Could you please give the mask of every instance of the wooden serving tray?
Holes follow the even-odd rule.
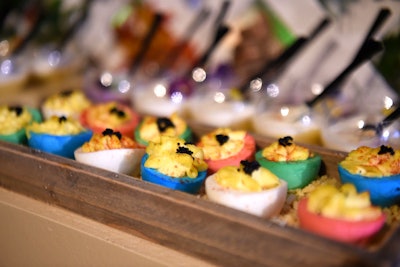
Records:
[[[332,241],[305,231],[228,208],[211,202],[203,198],[151,184],[134,177],[111,172],[82,164],[76,161],[37,151],[24,146],[7,143],[0,141],[0,186],[71,211],[136,236],[176,250],[214,264],[226,266],[381,266],[394,266],[400,264],[400,228],[396,225],[385,228],[369,246],[357,246]],[[323,160],[322,174],[337,177],[337,163],[345,157],[344,153],[308,146],[314,151],[320,154]],[[208,127],[190,124],[197,136],[213,129]],[[255,135],[259,147],[264,147],[274,140]]]

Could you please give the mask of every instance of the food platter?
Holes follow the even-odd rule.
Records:
[[[361,244],[345,243],[326,238],[298,228],[279,218],[266,219],[236,210],[210,201],[202,189],[200,194],[190,194],[146,182],[146,177],[137,177],[88,165],[69,158],[47,153],[32,147],[0,141],[0,187],[87,218],[130,235],[179,252],[211,264],[227,266],[400,266],[400,209],[397,205],[396,220],[389,222],[372,238]],[[120,46],[123,60],[119,63],[114,53],[106,53],[113,64],[99,59],[90,52],[87,62],[78,58],[79,64],[71,64],[60,72],[44,73],[29,70],[26,77],[17,77],[20,83],[15,84],[6,82],[0,95],[0,103],[22,106],[41,107],[43,111],[45,97],[56,91],[78,89],[90,94],[94,92],[93,98],[103,101],[108,93],[122,102],[134,102],[139,99],[146,107],[153,106],[160,110],[160,106],[142,99],[146,95],[130,98],[126,92],[139,92],[142,82],[146,92],[152,92],[146,82],[136,79],[137,70],[147,51],[162,19],[157,10],[150,10],[151,15],[155,15],[154,24],[146,24],[149,28],[136,52],[124,49],[124,38],[130,34],[121,28],[129,27],[130,20],[118,18],[111,30],[116,34],[115,44]],[[346,157],[345,153],[310,145],[304,145],[321,157],[323,164],[317,176],[339,179],[338,164]],[[203,107],[212,107],[200,98],[188,103],[192,120],[201,121],[195,115],[200,114],[207,119],[201,122],[218,127],[225,127],[219,123],[229,121],[225,116],[215,116],[214,108],[207,108],[211,116],[204,116]],[[197,65],[204,66],[212,51],[229,29],[223,21],[227,6],[225,1],[216,24],[211,27],[216,29],[215,40]],[[196,138],[212,131],[213,127],[198,124],[189,119],[187,123]],[[128,67],[128,73],[118,72],[98,75],[97,71],[107,66],[121,63]],[[258,149],[265,147],[276,140],[249,132],[255,138]],[[27,36],[21,43],[25,44],[34,35],[42,21],[41,17],[43,10],[38,10],[39,15]],[[278,57],[269,61],[280,65],[270,72],[275,76],[287,68]],[[171,86],[168,93],[185,93],[177,86]],[[253,120],[254,131],[264,120]],[[377,41],[371,41],[373,29],[365,40],[377,45]],[[68,37],[72,36],[80,24],[76,23]],[[87,73],[84,67],[95,68],[92,78],[90,69]],[[282,129],[282,126],[271,127],[270,121],[266,128]],[[259,109],[255,115],[251,107],[251,116],[262,114]],[[167,39],[164,35],[162,42],[164,50]],[[224,114],[232,112],[223,105]],[[77,19],[82,23],[87,15],[82,13],[82,19]],[[240,108],[239,115],[248,114]],[[285,135],[294,135],[285,129]],[[373,55],[368,55],[364,60],[369,60]],[[192,94],[193,88],[185,90]],[[138,104],[133,103],[139,113]],[[378,29],[379,22],[373,26]],[[183,79],[179,83],[186,84]],[[361,48],[369,47],[362,44]],[[210,121],[216,121],[217,126]],[[316,36],[312,34],[307,38]]]
[[[229,266],[394,266],[400,263],[400,230],[397,224],[385,227],[368,245],[350,245],[330,240],[272,220],[267,220],[213,203],[202,197],[172,190],[152,184],[131,176],[108,171],[82,164],[74,160],[49,154],[20,145],[0,142],[0,186],[55,206],[63,208],[138,237],[179,251],[213,264]],[[337,164],[346,154],[316,146],[308,146],[321,155],[323,163],[320,175],[324,174],[338,178]],[[199,136],[212,128],[188,122],[194,133]],[[258,147],[263,147],[274,140],[255,135]]]

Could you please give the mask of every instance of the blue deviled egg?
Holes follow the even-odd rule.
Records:
[[[374,148],[365,146],[362,146],[350,152],[344,160],[339,163],[338,169],[340,178],[343,183],[350,183],[354,184],[358,191],[361,192],[368,191],[370,195],[372,203],[382,207],[386,207],[397,204],[400,204],[400,150],[394,150],[390,147],[381,145],[383,146]]]
[[[76,119],[70,118],[54,116],[40,123],[33,123],[26,128],[26,132],[28,139],[28,146],[39,150],[68,158],[74,159],[74,152],[78,147],[82,146],[85,142],[89,141],[92,135],[92,131],[85,129]]]
[[[146,154],[143,156],[141,164],[141,176],[143,180],[176,190],[194,194],[198,193],[207,175],[207,165],[204,158],[202,149],[192,144],[185,143],[185,140],[175,137],[167,136],[160,136],[160,142],[150,142],[146,149]]]

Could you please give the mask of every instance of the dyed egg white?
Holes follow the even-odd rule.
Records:
[[[367,177],[362,175],[356,174],[351,173],[340,165],[338,165],[338,170],[340,179],[342,183],[351,183],[356,187],[358,192],[362,192],[367,191],[369,192],[372,204],[383,207],[388,207],[400,203],[400,174],[396,174],[387,176],[377,177]]]
[[[279,214],[286,200],[287,192],[287,182],[281,179],[279,186],[258,192],[245,192],[229,189],[218,184],[215,178],[215,174],[208,177],[205,182],[205,189],[207,197],[212,201],[226,206],[232,208],[252,214],[260,217],[269,218]]]
[[[74,153],[75,159],[79,162],[96,167],[108,170],[114,172],[130,175],[137,177],[140,173],[140,163],[142,158],[145,153],[145,149],[138,148],[134,149],[116,149],[104,150],[92,152],[82,152],[82,148],[78,148]]]
[[[82,146],[85,142],[89,141],[92,136],[92,131],[84,131],[77,134],[57,135],[45,133],[37,133],[29,130],[28,134],[28,146],[32,148],[40,150],[45,152],[72,159],[74,158],[74,151],[78,148]]]

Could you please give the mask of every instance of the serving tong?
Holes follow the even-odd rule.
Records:
[[[252,89],[252,84],[259,79],[267,81],[277,77],[285,68],[289,62],[303,50],[309,44],[315,39],[329,26],[330,22],[330,18],[323,18],[320,22],[312,31],[308,37],[302,36],[298,38],[287,48],[279,55],[276,58],[269,61],[264,64],[260,71],[248,78],[243,84],[239,86],[239,91],[246,100],[249,96],[249,89]]]
[[[6,76],[11,76],[17,72],[17,64],[16,59],[22,52],[33,38],[38,34],[45,20],[45,12],[43,7],[39,2],[38,5],[35,7],[36,13],[35,19],[27,34],[23,36],[21,40],[8,54],[0,63],[0,74]],[[9,12],[5,12],[2,16],[6,16]],[[6,17],[1,18],[4,20]]]
[[[225,0],[221,5],[214,23],[215,30],[214,35],[212,41],[201,56],[197,60],[183,75],[177,77],[171,81],[168,87],[168,91],[169,95],[178,94],[185,96],[189,96],[193,93],[194,89],[193,81],[202,82],[203,76],[205,80],[206,74],[204,68],[212,54],[221,42],[226,35],[230,32],[231,28],[227,25],[223,21],[226,15],[231,4],[231,1]],[[198,74],[192,74],[197,71]],[[201,75],[201,78],[196,77]]]
[[[185,47],[191,38],[204,23],[211,14],[209,7],[203,7],[197,14],[193,20],[188,26],[185,30],[182,38],[178,44],[174,46],[170,52],[165,56],[160,65],[160,70],[161,72],[168,68],[168,66],[173,66],[177,61],[183,52]]]
[[[51,62],[50,58],[55,57],[55,62],[59,62],[62,55],[63,51],[68,44],[79,30],[86,20],[88,16],[91,4],[92,4],[93,0],[85,0],[81,8],[81,9],[80,13],[78,17],[66,30],[66,31],[60,39],[54,46],[51,50],[48,55],[48,62]]]
[[[46,17],[48,13],[45,8],[40,1],[35,1],[31,4],[36,5],[35,9],[37,13],[36,18],[28,33],[26,34],[14,49],[10,51],[9,55],[6,59],[1,62],[2,67],[1,70],[8,70],[6,74],[4,71],[1,73],[8,75],[12,75],[15,71],[16,59],[24,50],[33,39],[39,34],[41,29],[46,21]],[[88,10],[90,5],[93,0],[85,0],[82,9],[81,14],[71,25],[66,31],[65,33],[55,45],[55,47],[47,54],[48,62],[52,62],[55,63],[60,62],[61,52],[79,29],[81,25],[85,22],[88,14]],[[1,23],[5,20],[5,16],[12,10],[7,10],[7,12],[4,12]],[[8,67],[7,68],[2,65],[7,63]]]
[[[361,130],[364,132],[374,131],[375,134],[379,136],[381,136],[383,132],[384,129],[388,127],[399,118],[400,118],[400,106],[399,106],[382,120],[376,124],[366,124],[361,127]]]
[[[311,111],[322,99],[339,91],[341,85],[348,79],[350,75],[364,63],[371,59],[375,55],[382,51],[384,48],[382,42],[373,39],[374,34],[376,33],[391,14],[391,11],[387,8],[381,8],[378,13],[373,23],[366,34],[362,43],[359,49],[356,54],[346,68],[341,72],[327,85],[321,93],[310,100],[304,102],[307,108],[307,112],[299,116],[296,120],[300,120],[311,113]]]

